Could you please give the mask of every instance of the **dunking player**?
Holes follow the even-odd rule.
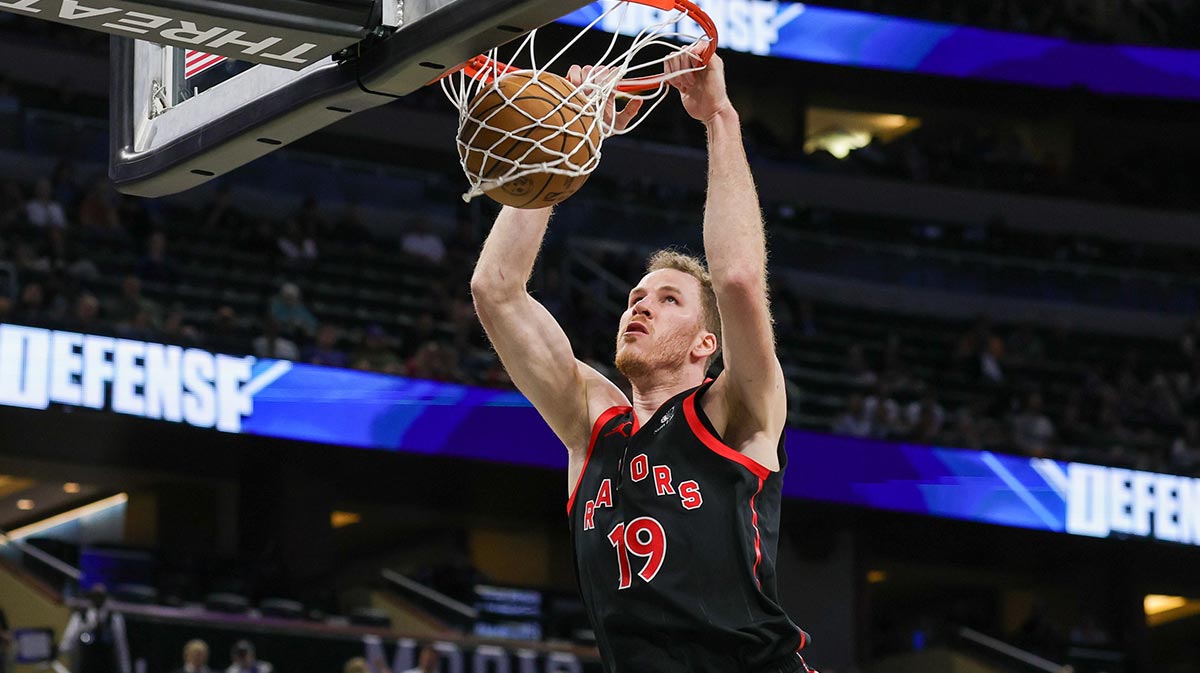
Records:
[[[673,79],[688,113],[707,127],[710,176],[702,235],[709,271],[700,260],[668,250],[651,257],[647,273],[631,292],[617,335],[616,366],[632,383],[633,405],[613,383],[574,357],[570,343],[552,316],[526,292],[526,284],[551,215],[549,211],[502,210],[485,244],[471,283],[478,315],[513,381],[535,406],[569,451],[568,506],[580,587],[596,636],[606,673],[788,673],[807,670],[798,652],[809,639],[781,610],[776,595],[775,558],[785,455],[783,437],[786,413],[784,378],[776,353],[766,285],[766,246],[758,199],[741,138],[738,115],[727,98],[722,61],[715,55],[706,69]],[[723,352],[725,367],[715,380],[705,381],[709,363]],[[614,119],[626,125],[638,109],[634,103]],[[667,66],[670,73],[682,70],[683,55]],[[571,78],[578,84],[582,71],[572,68]]]

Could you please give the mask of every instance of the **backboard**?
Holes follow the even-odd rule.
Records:
[[[0,10],[11,11],[15,3],[46,12],[39,17],[70,21],[112,34],[112,63],[110,177],[122,192],[153,198],[190,189],[355,113],[382,105],[419,89],[473,57],[589,4],[589,0],[260,0],[251,8],[217,0],[156,0],[140,3],[111,0],[85,7],[73,0],[0,0]]]

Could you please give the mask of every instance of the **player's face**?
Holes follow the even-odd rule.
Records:
[[[630,293],[627,307],[621,318],[616,347],[616,365],[622,373],[631,378],[664,368],[678,368],[687,363],[690,355],[707,332],[704,328],[700,284],[695,278],[686,273],[672,269],[663,269],[646,275]]]

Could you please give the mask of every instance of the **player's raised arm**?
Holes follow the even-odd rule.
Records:
[[[723,64],[719,56],[714,56],[705,70],[681,75],[671,83],[680,90],[686,112],[706,125],[709,160],[708,188],[703,228],[704,246],[722,321],[725,372],[713,386],[713,396],[723,398],[729,416],[725,440],[734,447],[748,447],[757,437],[769,438],[760,444],[771,447],[760,462],[773,463],[773,446],[786,421],[785,380],[776,353],[767,287],[766,268],[767,255],[763,222],[753,177],[746,157],[738,115],[727,97]],[[690,63],[686,53],[669,66],[679,70]]]
[[[518,388],[531,402],[570,451],[584,451],[590,436],[592,416],[602,411],[589,412],[589,398],[596,408],[624,404],[624,396],[613,384],[593,369],[576,360],[567,336],[551,314],[528,293],[526,286],[551,215],[551,209],[521,210],[507,207],[502,210],[485,243],[471,281],[471,289],[478,316],[508,373]]]

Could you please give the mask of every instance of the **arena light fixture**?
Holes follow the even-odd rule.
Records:
[[[1155,595],[1146,595],[1144,598],[1144,613],[1149,617],[1157,615],[1184,607],[1188,602],[1186,598],[1179,596]]]
[[[338,529],[353,525],[361,522],[362,518],[361,514],[343,511],[332,511],[330,519],[332,528]]]
[[[125,493],[120,493],[115,495],[45,519],[11,531],[7,534],[8,540],[21,540],[77,520],[126,504],[129,496]],[[1,547],[6,541],[0,540]]]

